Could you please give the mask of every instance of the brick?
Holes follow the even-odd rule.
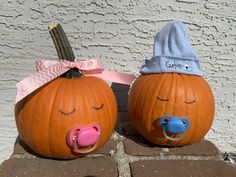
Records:
[[[101,154],[110,155],[116,151],[116,144],[115,140],[111,139],[109,139],[109,141],[104,144],[96,153],[97,154]]]
[[[23,158],[25,157],[29,158],[33,158],[35,156],[39,156],[39,155],[35,153],[24,143],[22,139],[18,136],[14,147],[13,156],[12,154],[11,158],[15,158],[15,156]],[[96,152],[95,153],[95,154],[99,154],[110,155],[116,151],[116,144],[115,140],[111,139],[110,139]]]
[[[214,144],[209,141],[205,140],[203,140],[197,143],[191,145],[180,147],[171,147],[169,148],[165,147],[157,146],[148,142],[144,139],[140,137],[133,137],[133,139],[128,139],[124,140],[124,144],[125,152],[130,155],[139,156],[157,156],[163,154],[161,155],[172,156],[170,155],[179,156],[207,156],[205,157],[212,156],[217,156],[221,153],[219,151]]]
[[[154,160],[146,160],[142,161],[138,161],[131,163],[130,164],[131,171],[132,177],[174,177],[209,177],[235,177],[236,175],[236,167],[234,167],[223,161],[219,161],[197,160],[166,160],[162,161]]]
[[[11,159],[4,162],[2,164],[0,167],[0,177],[11,177],[15,176],[20,177],[27,177],[31,176],[38,177],[70,177],[74,176],[93,177],[117,177],[118,173],[116,167],[116,162],[108,157],[88,157],[84,158],[80,158],[73,160],[63,161],[65,160],[56,160],[39,158],[31,159]]]
[[[170,152],[169,154],[171,155],[175,154],[176,155],[183,155],[200,156],[207,156],[205,157],[213,156],[217,156],[221,153],[220,152],[215,145],[211,142],[207,140],[202,140],[197,143],[187,146],[180,147],[174,148],[169,148]]]

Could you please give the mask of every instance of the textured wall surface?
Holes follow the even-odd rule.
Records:
[[[53,21],[57,21],[61,23],[67,34],[77,58],[101,58],[107,68],[134,73],[138,73],[140,66],[144,59],[152,57],[152,49],[153,37],[159,29],[172,19],[179,19],[183,21],[189,29],[190,38],[200,58],[203,72],[205,77],[213,89],[216,103],[216,111],[215,120],[212,128],[207,135],[207,139],[209,139],[219,147],[221,151],[228,152],[236,152],[236,61],[235,57],[236,53],[236,2],[233,0],[163,0],[98,0],[74,0],[66,1],[58,0],[57,2],[50,0],[1,0],[0,13],[0,117],[0,162],[9,157],[11,153],[17,133],[14,118],[14,100],[16,93],[15,84],[23,78],[34,72],[34,67],[36,59],[57,59],[57,55],[51,39],[47,29],[48,22]]]

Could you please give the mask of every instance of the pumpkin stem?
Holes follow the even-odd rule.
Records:
[[[63,59],[71,62],[75,61],[75,57],[70,44],[62,27],[59,23],[51,22],[48,25],[49,32],[53,40],[59,59]],[[62,75],[62,77],[69,78],[78,78],[82,76],[82,75],[79,70],[80,69],[74,68],[72,68],[67,72]]]

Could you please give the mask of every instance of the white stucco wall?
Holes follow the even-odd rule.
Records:
[[[0,162],[9,157],[12,151],[17,132],[14,117],[14,100],[16,93],[16,89],[15,84],[23,78],[34,72],[34,67],[36,59],[57,59],[57,55],[51,39],[47,29],[48,22],[53,21],[57,21],[61,23],[68,36],[77,58],[101,58],[107,68],[133,73],[138,73],[139,68],[144,59],[152,56],[152,49],[153,37],[159,29],[172,19],[178,19],[183,21],[189,29],[189,34],[192,42],[200,58],[204,76],[210,84],[214,92],[216,104],[216,111],[215,120],[212,128],[208,133],[207,138],[217,145],[220,150],[226,152],[236,152],[236,57],[236,2],[233,0],[158,0],[75,0],[65,1],[59,0],[56,2],[52,0],[1,0],[0,11],[0,131]]]

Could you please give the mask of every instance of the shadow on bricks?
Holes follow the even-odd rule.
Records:
[[[31,149],[21,138],[19,135],[18,135],[15,141],[14,148],[14,150],[13,155],[15,156],[22,155],[26,157],[33,156],[41,158],[46,158],[36,153],[32,150]]]

